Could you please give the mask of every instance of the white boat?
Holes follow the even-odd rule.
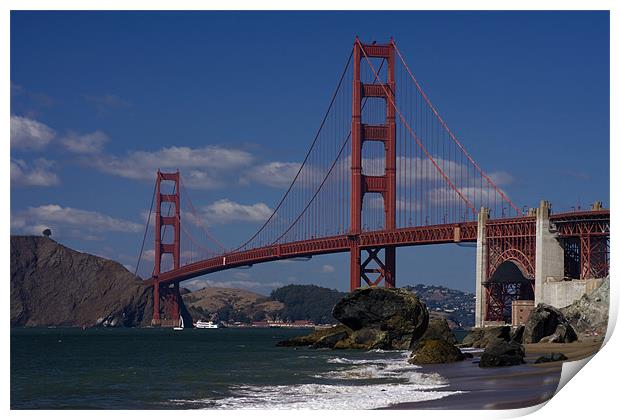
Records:
[[[220,326],[216,323],[211,322],[213,321],[205,321],[199,320],[194,325],[196,328],[201,329],[216,329]]]
[[[179,326],[174,327],[173,329],[179,331],[179,330],[183,330],[184,329],[184,325],[182,316],[180,316],[180,322]]]

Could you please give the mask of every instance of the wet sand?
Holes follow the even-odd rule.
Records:
[[[390,409],[508,409],[529,407],[547,401],[554,395],[560,379],[563,361],[540,364],[533,364],[540,355],[552,352],[562,352],[568,357],[568,361],[581,359],[596,353],[604,340],[600,337],[577,342],[564,344],[550,343],[539,343],[525,345],[527,363],[523,365],[498,368],[480,368],[478,364],[482,349],[473,350],[474,358],[452,364],[430,365],[422,367],[423,372],[436,372],[443,376],[450,384],[441,390],[462,391],[461,393],[437,400],[398,404],[387,408]]]

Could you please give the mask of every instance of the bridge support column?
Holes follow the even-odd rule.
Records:
[[[369,286],[377,286],[382,280],[385,287],[395,287],[396,248],[392,246],[381,248],[363,249],[369,255],[362,260],[358,239],[362,229],[363,198],[366,193],[377,193],[382,195],[384,204],[385,230],[392,231],[396,229],[396,149],[395,94],[396,90],[395,67],[395,50],[393,42],[383,45],[364,45],[356,38],[353,53],[352,117],[351,134],[351,182],[350,227],[349,232],[355,243],[350,246],[350,287],[352,291],[360,287],[362,278]],[[364,175],[362,153],[364,144],[369,142],[383,142],[385,154],[385,170],[383,175]],[[365,124],[362,120],[362,103],[369,98],[378,98],[383,100],[385,105],[385,124]],[[381,58],[387,61],[387,80],[379,80],[378,76],[362,79],[361,74],[361,62],[370,58]],[[384,251],[383,262],[379,254],[380,250]]]
[[[153,326],[158,326],[161,324],[160,315],[160,286],[157,281],[153,286],[153,314],[151,324]]]
[[[486,224],[489,217],[489,210],[483,206],[478,214],[477,235],[476,270],[475,327],[483,327],[486,314],[486,292],[484,284],[487,279],[488,255],[488,248],[486,234]]]
[[[179,321],[180,313],[180,299],[179,282],[175,282],[172,289],[173,289],[173,294],[174,298],[173,299],[172,316],[172,320],[176,322],[178,319]]]
[[[172,292],[166,283],[163,288],[157,279],[162,271],[168,269],[178,269],[180,265],[180,179],[180,174],[178,170],[174,173],[163,173],[158,170],[157,175],[155,196],[156,200],[155,215],[155,242],[154,249],[155,253],[153,275],[156,280],[153,286],[153,296],[154,300],[153,309],[152,325],[161,325],[160,310],[161,299],[163,299],[164,317],[179,320],[179,284],[175,281]],[[173,230],[173,243],[165,243],[165,232],[168,225]],[[162,182],[173,182],[174,186],[171,193],[162,193]],[[162,257],[167,254],[172,256],[172,267],[162,267]],[[162,203],[169,203],[169,208],[162,214]]]
[[[535,274],[535,285],[534,289],[535,301],[535,305],[546,301],[544,294],[545,285],[551,282],[562,281],[564,277],[564,250],[559,241],[557,240],[555,230],[550,221],[550,211],[551,207],[549,202],[542,200],[536,212],[536,239]]]
[[[384,280],[385,284],[385,287],[391,288],[395,288],[396,272],[396,247],[391,246],[385,248],[385,276]]]
[[[357,289],[361,286],[361,253],[359,247],[357,243],[356,243],[350,247],[350,291],[353,291]]]

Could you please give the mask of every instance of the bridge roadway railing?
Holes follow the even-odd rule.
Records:
[[[273,245],[225,254],[185,265],[177,269],[161,273],[157,279],[152,278],[146,281],[147,284],[177,282],[202,275],[233,268],[271,261],[301,257],[342,252],[347,252],[355,241],[359,241],[359,246],[364,249],[391,245],[399,246],[451,243],[458,242],[475,242],[477,233],[477,222],[472,222],[459,223],[403,228],[387,231],[387,230],[364,232],[358,235],[341,235]]]

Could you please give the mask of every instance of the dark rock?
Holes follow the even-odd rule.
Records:
[[[390,349],[390,334],[386,331],[382,331],[377,328],[362,328],[362,329],[355,331],[351,334],[351,341],[357,345],[370,349]]]
[[[557,353],[553,352],[553,353],[543,355],[536,359],[535,364],[553,362],[561,361],[569,359],[562,353]]]
[[[465,358],[469,358],[470,359],[474,357],[472,353],[466,352],[464,352],[462,353]]]
[[[487,346],[480,359],[479,367],[497,367],[517,365],[525,363],[524,358],[525,353],[522,345],[518,343],[501,340],[495,340]]]
[[[560,324],[552,335],[543,338],[538,342],[545,343],[568,343],[577,340],[577,335],[569,324]]]
[[[494,326],[496,327],[473,328],[463,340],[460,346],[467,347],[482,348],[486,347],[491,343],[497,341],[510,341],[511,335],[511,330],[510,326]]]
[[[465,359],[465,357],[457,347],[447,341],[440,339],[428,339],[421,342],[409,359],[409,363],[416,364],[427,364],[448,363],[460,361]]]
[[[561,312],[557,309],[547,304],[541,303],[536,306],[530,315],[525,325],[523,336],[523,343],[535,343],[540,342],[544,337],[546,342],[556,342],[561,343],[574,341],[578,338],[572,327]]]
[[[323,336],[314,343],[311,347],[314,348],[332,348],[340,341],[348,337],[349,333],[345,330],[337,331],[330,334]]]
[[[409,349],[412,342],[421,337],[426,330],[429,318],[426,306],[412,293],[404,289],[372,288],[366,288],[357,290],[342,298],[335,306],[332,313],[335,318],[354,331],[350,338],[350,343],[355,344],[354,348],[360,348],[357,346],[370,346],[365,348],[402,349]],[[339,343],[339,348],[343,348],[346,342]]]
[[[425,332],[419,339],[414,342],[412,346],[412,350],[415,350],[419,346],[426,340],[441,340],[451,345],[458,344],[455,336],[449,327],[448,322],[443,318],[441,319],[431,319]]]
[[[609,277],[606,277],[597,289],[588,294],[584,294],[581,298],[572,304],[560,310],[579,336],[603,336],[606,334],[609,315],[609,302],[610,292]]]
[[[510,340],[508,341],[514,341],[520,343],[524,342],[523,341],[523,337],[525,329],[525,325],[521,325],[511,328],[510,336]]]
[[[119,263],[110,260],[69,249],[46,237],[22,236],[11,236],[11,275],[10,279],[11,295],[11,310],[10,320],[11,326],[78,326],[82,327],[101,326],[124,326],[129,327],[150,325],[153,308],[151,288],[144,285],[139,277],[135,276]],[[186,317],[186,324],[192,323]],[[185,317],[185,307],[181,309]]]
[[[284,347],[298,347],[311,346],[322,340],[325,345],[330,340],[326,337],[335,336],[340,337],[333,344],[349,335],[351,331],[343,325],[338,325],[331,328],[317,330],[307,335],[296,337],[278,342],[275,346]]]

